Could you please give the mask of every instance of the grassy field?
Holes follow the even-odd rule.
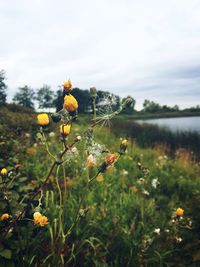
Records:
[[[36,114],[24,112],[20,110],[14,112],[9,108],[0,108],[1,133],[0,148],[1,154],[0,167],[1,173],[0,184],[1,188],[0,195],[1,202],[0,209],[1,216],[0,227],[1,234],[0,251],[0,266],[16,267],[31,266],[56,266],[83,266],[87,267],[94,266],[100,267],[137,266],[174,266],[178,267],[189,266],[193,267],[200,266],[199,236],[200,232],[200,164],[191,158],[186,150],[181,150],[172,159],[169,155],[166,146],[161,144],[153,149],[139,147],[133,140],[129,139],[127,149],[121,145],[127,134],[118,130],[118,136],[114,135],[109,128],[95,127],[93,132],[88,126],[86,117],[73,123],[67,143],[64,142],[59,130],[59,124],[52,122],[41,130],[36,121]],[[38,211],[43,217],[42,221],[32,216]],[[2,168],[6,168],[7,173],[2,173]]]

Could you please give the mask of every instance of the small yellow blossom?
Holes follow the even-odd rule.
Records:
[[[70,80],[69,78],[69,80],[64,82],[63,85],[64,90],[66,90],[68,92],[72,90],[72,84]]]
[[[44,217],[40,212],[36,212],[33,214],[34,224],[38,224],[42,227],[46,225],[47,223],[48,225],[48,219],[45,215]]]
[[[127,145],[128,144],[128,140],[126,139],[125,139],[120,143],[123,145]]]
[[[184,213],[184,209],[181,208],[177,208],[176,213],[176,215],[180,217],[181,215],[182,217]]]
[[[0,221],[1,219],[1,221],[8,220],[10,216],[9,215],[8,213],[3,213],[5,214],[2,214]]]
[[[64,99],[64,107],[68,112],[72,112],[76,111],[78,107],[78,103],[76,99],[70,94],[68,95],[66,95]]]
[[[133,185],[133,186],[130,187],[130,191],[133,193],[136,193],[138,191],[137,187]]]
[[[6,168],[3,168],[1,171],[1,175],[4,176],[6,176],[8,172]]]
[[[61,126],[60,124],[60,133],[64,136],[68,136],[70,132],[71,129],[71,125],[69,124],[65,124],[67,125],[62,124]]]
[[[38,125],[39,124],[41,126],[45,126],[49,124],[49,119],[48,114],[44,113],[40,114],[37,116]]]
[[[99,182],[103,182],[104,180],[104,179],[103,175],[99,175],[96,177],[96,181]]]

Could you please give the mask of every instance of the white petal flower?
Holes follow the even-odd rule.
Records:
[[[155,234],[160,235],[160,228],[156,228],[154,231],[154,233],[157,233]]]
[[[145,196],[149,196],[150,194],[147,190],[143,190],[143,192],[142,192]]]
[[[158,178],[154,178],[151,183],[153,188],[157,189],[156,188],[160,185],[160,181],[159,183]]]

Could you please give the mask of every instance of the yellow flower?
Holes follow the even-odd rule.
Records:
[[[70,132],[71,126],[70,124],[65,124],[67,125],[62,124],[61,126],[60,124],[60,133],[64,136],[68,136]]]
[[[95,163],[95,160],[92,154],[90,154],[87,158],[87,167],[90,168],[94,167]]]
[[[41,126],[45,126],[49,124],[49,119],[48,114],[44,113],[40,114],[37,116],[38,124]]]
[[[39,224],[40,220],[40,219],[42,216],[40,212],[36,212],[33,214],[34,224]]]
[[[4,176],[6,176],[8,172],[6,168],[3,168],[1,171],[1,175]]]
[[[138,190],[136,186],[132,186],[131,185],[130,190],[132,193],[136,193]]]
[[[48,218],[45,216],[41,216],[39,222],[40,226],[43,227],[48,224]]]
[[[66,81],[63,83],[64,90],[66,90],[68,92],[72,90],[72,84],[70,80]]]
[[[118,154],[112,153],[114,154],[110,154],[106,157],[105,162],[109,165],[113,164],[116,160],[118,156],[116,155]]]
[[[8,215],[10,214],[5,213],[3,215],[2,213],[1,220],[1,221],[6,220],[8,220],[10,216]]]
[[[76,99],[71,95],[66,95],[64,99],[64,108],[67,109],[68,112],[72,112],[76,111],[78,107],[78,103]]]
[[[45,215],[44,217],[40,212],[36,212],[33,214],[34,224],[38,224],[42,227],[46,225],[47,223],[48,225],[48,219]]]
[[[183,216],[184,212],[185,211],[181,208],[177,208],[176,213],[177,216]]]
[[[103,175],[99,175],[96,177],[96,181],[99,182],[103,182],[104,180],[104,179]]]

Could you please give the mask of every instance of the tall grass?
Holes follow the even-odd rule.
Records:
[[[122,133],[136,141],[139,146],[144,147],[154,147],[158,145],[163,144],[167,146],[169,151],[173,154],[175,153],[177,149],[184,148],[191,151],[195,159],[200,159],[200,135],[198,132],[182,131],[173,132],[165,128],[158,127],[157,125],[153,125],[145,123],[143,124],[139,124],[130,120],[114,119],[112,125],[112,131],[120,136]]]

